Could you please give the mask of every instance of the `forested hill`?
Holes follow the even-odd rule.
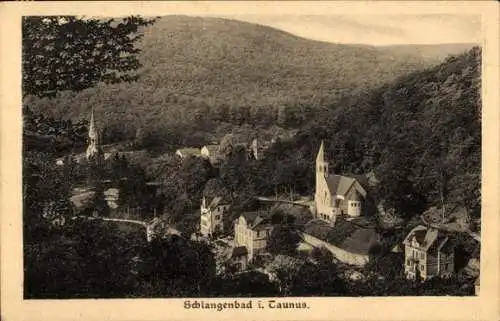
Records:
[[[292,141],[281,144],[272,154],[279,155],[277,161],[289,164],[303,164],[310,176],[303,182],[313,182],[313,161],[321,139],[325,140],[326,151],[331,163],[330,168],[340,173],[365,173],[373,170],[380,183],[377,192],[379,199],[385,200],[388,206],[395,206],[400,214],[411,215],[429,206],[440,206],[444,203],[450,211],[456,206],[464,206],[479,216],[481,167],[481,104],[480,93],[481,49],[476,47],[464,54],[449,58],[440,65],[402,77],[391,84],[355,97],[347,99],[320,114],[304,127]],[[304,159],[309,161],[304,165]]]
[[[430,62],[435,61],[436,63],[440,63],[446,58],[451,55],[458,55],[466,52],[472,48],[480,44],[468,43],[448,43],[446,44],[442,44],[436,45],[432,44],[424,45],[426,44],[416,45],[390,45],[379,47],[382,49],[390,50],[397,53],[402,54],[410,54],[417,55],[421,57]]]
[[[26,103],[36,112],[42,112],[60,118],[76,120],[87,117],[91,107],[95,108],[97,119],[106,130],[105,138],[134,139],[138,130],[144,135],[156,135],[171,145],[186,144],[196,145],[203,144],[203,139],[192,139],[192,137],[206,137],[207,133],[224,132],[224,128],[217,130],[223,123],[239,126],[246,123],[252,126],[268,127],[272,124],[298,126],[311,117],[310,109],[335,103],[341,96],[376,87],[393,80],[397,77],[423,68],[436,60],[424,58],[417,53],[390,48],[380,48],[368,46],[335,44],[304,39],[273,28],[233,20],[179,16],[162,17],[154,24],[146,28],[140,44],[140,59],[143,65],[138,82],[115,85],[102,85],[79,93],[63,92],[54,99],[26,99]],[[283,109],[291,110],[295,108],[303,120],[287,124],[283,119]],[[177,138],[184,135],[190,139]]]

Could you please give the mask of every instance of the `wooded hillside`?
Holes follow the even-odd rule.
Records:
[[[233,20],[176,16],[168,16],[157,20],[154,24],[143,29],[144,35],[139,45],[141,51],[139,59],[143,66],[137,82],[112,85],[103,84],[79,93],[61,91],[55,99],[25,99],[25,103],[36,112],[43,112],[58,118],[77,120],[87,118],[91,107],[95,108],[97,118],[105,129],[104,138],[106,142],[135,139],[139,136],[145,137],[148,145],[167,144],[166,149],[181,145],[202,145],[208,140],[221,138],[218,133],[228,133],[227,128],[247,124],[254,127],[267,128],[274,123],[284,127],[298,127],[313,117],[317,107],[334,104],[343,96],[376,87],[436,62],[415,52],[398,48],[335,44],[304,39],[272,28]],[[453,52],[458,49],[453,48],[443,52]]]
[[[440,65],[402,77],[391,84],[361,95],[347,98],[328,109],[322,110],[308,125],[303,127],[292,141],[277,145],[270,153],[277,159],[268,162],[281,162],[284,166],[295,165],[289,172],[308,173],[309,178],[299,180],[305,182],[302,188],[311,192],[313,179],[313,161],[321,140],[325,140],[326,152],[331,163],[330,168],[338,173],[366,173],[372,170],[380,182],[377,193],[388,207],[394,207],[402,215],[411,216],[430,206],[445,206],[449,210],[461,205],[480,216],[481,146],[481,100],[480,95],[481,49],[476,47],[465,54],[449,58]]]

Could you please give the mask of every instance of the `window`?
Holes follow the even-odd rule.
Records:
[[[419,253],[421,254],[420,257],[422,259],[424,259],[424,252]]]
[[[216,215],[215,218],[215,220],[219,220],[220,219],[220,215]]]
[[[424,265],[420,265],[420,270],[423,271],[424,271],[425,268]]]

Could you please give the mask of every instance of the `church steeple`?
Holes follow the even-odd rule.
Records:
[[[316,159],[316,174],[317,176],[321,175],[327,178],[329,169],[328,168],[328,163],[325,158],[324,146],[324,142],[322,140],[321,143]]]
[[[89,139],[89,143],[86,154],[87,160],[95,159],[96,155],[98,158],[102,153],[100,148],[99,139],[99,135],[97,127],[95,121],[94,113],[94,109],[92,108],[89,125],[89,130],[88,135]]]
[[[88,134],[90,139],[96,139],[98,135],[97,133],[97,129],[95,123],[94,113],[94,109],[92,107],[91,114],[89,125],[89,132]]]

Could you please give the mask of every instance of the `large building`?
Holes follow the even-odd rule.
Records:
[[[419,225],[408,234],[403,243],[405,247],[405,266],[404,268],[406,277],[410,279],[421,279],[425,280],[434,276],[446,276],[454,273],[454,249],[448,237],[437,229],[430,227]]]
[[[235,231],[235,246],[244,246],[247,248],[248,256],[248,261],[251,261],[255,256],[257,254],[265,251],[266,246],[272,230],[272,226],[270,220],[265,213],[258,212],[245,212],[236,220],[234,225]]]
[[[214,234],[218,232],[222,232],[224,228],[224,215],[226,215],[230,205],[229,203],[224,201],[222,197],[214,197],[212,201],[207,205],[206,199],[207,198],[203,197],[201,206],[200,211],[200,231],[202,235],[206,237],[210,237]]]
[[[366,191],[356,178],[339,175],[334,175],[329,173],[329,164],[326,160],[323,141],[321,144],[316,160],[316,174],[315,205],[315,214],[317,218],[334,225],[337,217],[341,215],[351,217],[357,217],[363,215],[363,210],[367,193]]]

